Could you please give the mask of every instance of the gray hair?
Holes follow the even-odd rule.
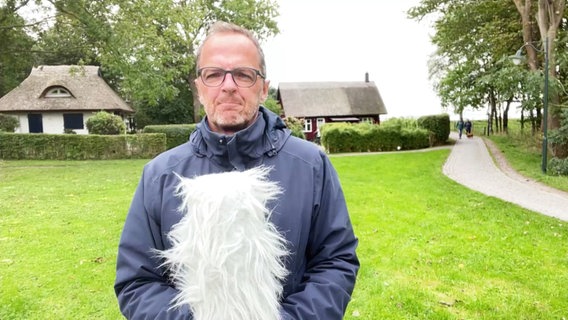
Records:
[[[249,30],[234,24],[222,21],[217,21],[208,28],[206,36],[197,50],[196,59],[197,69],[199,69],[199,63],[203,46],[209,39],[218,34],[227,33],[232,33],[244,35],[246,37],[251,40],[257,49],[260,60],[259,62],[260,68],[261,73],[266,77],[266,66],[264,53],[262,49],[258,40],[253,33]]]

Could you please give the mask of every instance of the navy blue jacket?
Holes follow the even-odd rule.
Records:
[[[179,181],[175,173],[188,177],[234,170],[244,170],[260,165],[273,167],[268,178],[272,181],[277,181],[284,191],[275,204],[271,220],[284,235],[289,244],[290,256],[285,263],[290,273],[285,282],[281,313],[281,319],[342,319],[354,287],[359,264],[356,254],[357,240],[354,234],[337,174],[326,155],[314,144],[292,136],[278,116],[261,106],[260,115],[254,124],[232,136],[223,136],[210,131],[204,119],[191,135],[188,142],[161,154],[146,165],[132,201],[125,223],[119,246],[115,287],[121,311],[128,319],[192,319],[189,308],[170,309],[170,304],[178,290],[168,280],[168,271],[160,267],[161,261],[155,257],[151,250],[164,250],[172,247],[166,235],[181,218],[179,211],[180,199],[174,196],[175,188]]]

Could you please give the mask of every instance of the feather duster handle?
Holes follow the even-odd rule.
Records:
[[[201,176],[191,179],[181,177],[176,194],[183,200],[179,209],[184,217],[174,226],[168,236],[174,245],[170,249],[159,252],[179,292],[174,301],[172,308],[187,304],[191,309],[195,320],[277,320],[279,316],[280,299],[282,292],[282,282],[288,273],[284,265],[284,260],[288,253],[285,240],[269,219],[271,213],[266,206],[268,202],[277,198],[281,191],[277,184],[266,179],[270,168],[261,167],[242,172],[231,172]]]

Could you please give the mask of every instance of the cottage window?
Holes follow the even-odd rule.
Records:
[[[64,122],[64,129],[84,129],[83,117],[83,113],[65,113],[67,114],[63,114]]]
[[[373,118],[371,117],[363,117],[361,120],[362,123],[366,123],[373,124],[374,122]]]
[[[302,131],[307,132],[312,132],[312,119],[304,119],[304,130]]]
[[[68,90],[62,87],[53,87],[46,92],[45,97],[48,98],[58,98],[71,97],[71,95]]]

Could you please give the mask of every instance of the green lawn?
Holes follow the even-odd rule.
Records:
[[[428,152],[332,157],[343,184],[355,229],[360,241],[358,252],[362,265],[353,299],[346,314],[346,319],[560,319],[568,318],[568,224],[468,190],[444,176],[440,170],[450,150]],[[112,289],[117,245],[124,218],[145,160],[119,161],[0,161],[0,319],[121,319]]]

